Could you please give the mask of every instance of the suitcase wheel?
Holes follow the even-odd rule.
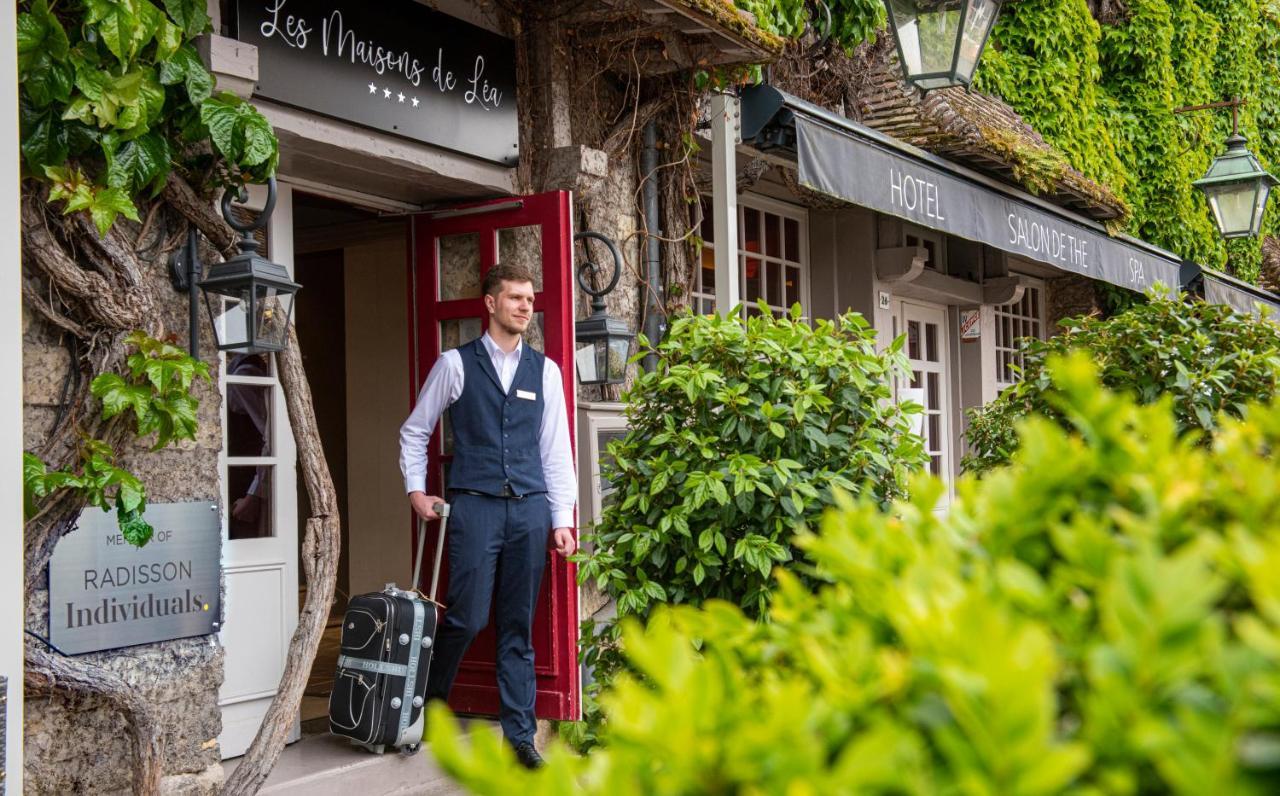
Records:
[[[408,745],[399,748],[400,753],[405,756],[410,756],[416,754],[421,748],[421,743]]]

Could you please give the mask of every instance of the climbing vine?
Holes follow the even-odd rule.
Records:
[[[1163,247],[1193,261],[1230,270],[1251,282],[1258,278],[1262,245],[1257,239],[1225,243],[1217,233],[1203,196],[1192,186],[1222,149],[1231,125],[1230,113],[1174,114],[1175,108],[1238,96],[1249,101],[1240,114],[1241,131],[1266,168],[1280,168],[1280,0],[1127,0],[1124,13],[1104,24],[1095,19],[1086,0],[1026,0],[1005,6],[977,74],[976,88],[1001,96],[1088,176],[1111,187],[1132,211],[1125,232]],[[1280,235],[1280,213],[1272,207],[1264,223],[1264,234]]]
[[[174,166],[201,175],[201,182],[228,184],[263,180],[275,170],[279,148],[269,123],[249,104],[229,93],[214,95],[214,82],[196,51],[194,39],[211,28],[204,0],[163,0],[163,10],[148,0],[32,0],[20,4],[17,29],[20,87],[20,129],[24,174],[50,184],[49,200],[61,203],[64,213],[88,212],[100,234],[105,234],[120,215],[138,222],[137,198],[157,196]]]

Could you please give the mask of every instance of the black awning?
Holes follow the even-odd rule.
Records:
[[[766,85],[750,87],[742,92],[742,134],[744,143],[762,151],[796,160],[799,183],[806,188],[864,207],[1071,272],[1143,292],[1160,284],[1167,293],[1182,287],[1181,258],[1136,239],[1112,236],[1098,223],[1048,203],[1029,194],[922,151]]]

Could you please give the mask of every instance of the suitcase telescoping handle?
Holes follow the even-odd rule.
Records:
[[[437,602],[437,592],[445,535],[451,506],[447,503],[442,502],[435,504],[434,509],[440,518],[440,527],[437,542],[429,598],[432,602]],[[413,589],[418,587],[426,536],[426,521],[419,515],[418,520],[418,542],[412,581]]]

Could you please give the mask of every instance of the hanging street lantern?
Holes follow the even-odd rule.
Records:
[[[577,279],[579,287],[593,297],[590,317],[576,323],[575,340],[578,347],[574,357],[579,383],[585,385],[617,384],[624,382],[631,343],[634,336],[625,322],[609,315],[603,298],[617,286],[622,270],[622,257],[615,243],[605,235],[592,231],[583,231],[574,236],[575,241],[593,239],[603,242],[608,248],[613,260],[612,277],[603,289],[592,288],[584,279],[585,273],[595,274],[603,270],[589,259],[578,268]]]
[[[906,80],[925,91],[953,86],[969,86],[1003,0],[884,0],[897,43],[899,57]]]
[[[1229,100],[1182,107],[1174,110],[1175,114],[1225,108],[1231,108],[1233,125],[1231,135],[1227,140],[1227,151],[1213,161],[1204,177],[1192,183],[1204,192],[1208,200],[1220,233],[1225,239],[1259,236],[1267,201],[1272,190],[1280,181],[1264,170],[1258,160],[1246,147],[1246,139],[1239,133],[1239,109],[1248,104],[1246,99],[1234,98]]]
[[[1237,132],[1227,139],[1227,151],[1215,159],[1204,177],[1192,184],[1205,192],[1221,235],[1225,238],[1255,237],[1259,235],[1267,201],[1271,191],[1280,181],[1264,170],[1257,159],[1246,147],[1246,139]]]
[[[286,268],[259,255],[254,231],[266,225],[274,208],[276,197],[276,182],[272,177],[268,183],[268,197],[263,209],[253,221],[245,222],[237,218],[231,211],[232,191],[224,192],[221,204],[222,214],[229,225],[243,235],[237,243],[240,252],[228,260],[212,265],[201,281],[200,277],[203,267],[198,258],[195,229],[190,229],[187,245],[175,255],[171,268],[175,288],[191,293],[190,349],[192,356],[198,356],[198,315],[195,287],[203,288],[207,311],[214,330],[218,350],[253,354],[280,351],[286,346],[294,296],[301,286],[291,280]],[[248,200],[243,188],[235,198],[241,204]]]

